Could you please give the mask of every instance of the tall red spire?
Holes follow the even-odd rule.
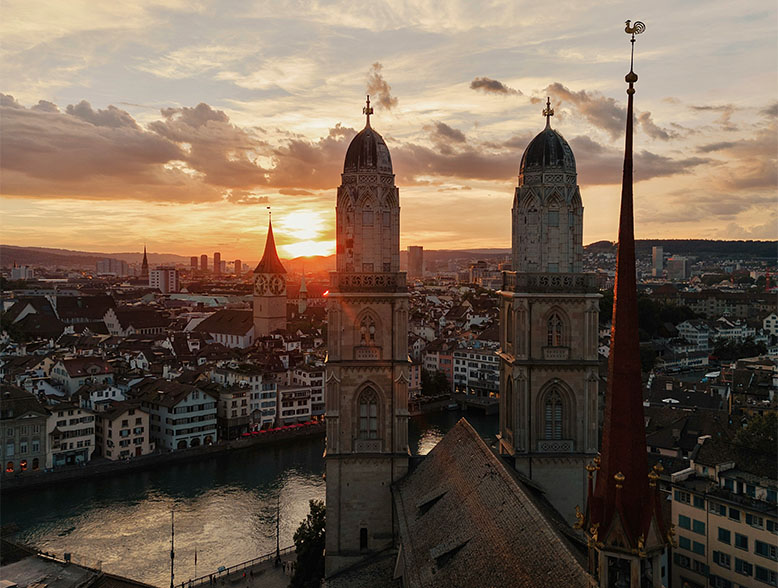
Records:
[[[267,237],[263,256],[253,273],[268,273],[285,274],[286,271],[278,256],[274,239],[272,227],[272,219],[269,218]]]
[[[617,262],[607,389],[600,458],[596,481],[589,499],[587,511],[587,529],[595,539],[608,544],[609,536],[615,544],[624,543],[626,548],[643,550],[653,520],[659,537],[665,537],[655,486],[650,487],[645,434],[639,343],[634,231],[633,222],[633,102],[638,76],[634,73],[631,60],[631,68],[626,77],[628,98],[624,163],[618,239]],[[632,28],[627,20],[627,32],[632,34],[631,40],[634,54],[634,35],[643,31],[644,25],[638,21]],[[618,541],[612,534],[619,535]]]

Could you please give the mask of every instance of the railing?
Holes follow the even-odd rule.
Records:
[[[257,565],[265,562],[272,561],[277,555],[275,551],[256,558],[225,568],[221,568],[216,572],[192,579],[177,585],[177,588],[194,588],[205,584],[216,583],[216,580],[225,578],[236,572],[240,572]],[[296,546],[292,545],[281,549],[278,555],[283,556],[294,552]]]
[[[546,346],[542,347],[543,360],[567,360],[569,357],[569,347],[550,346],[552,347]]]
[[[407,289],[405,272],[346,273],[334,272],[330,272],[330,287],[331,291],[340,292],[401,292]]]
[[[536,273],[514,272],[503,272],[503,290],[515,292],[540,293],[551,292],[578,293],[585,293],[598,292],[597,276],[593,274],[573,273]]]

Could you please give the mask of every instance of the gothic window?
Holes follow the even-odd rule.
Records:
[[[562,439],[562,429],[563,409],[562,400],[557,390],[553,390],[545,400],[544,409],[545,431],[545,439]]]
[[[360,345],[364,346],[375,345],[376,327],[375,322],[371,316],[367,315],[360,321]]]
[[[511,305],[509,305],[507,310],[506,317],[506,342],[511,345],[513,342],[514,320],[513,322],[513,310]]]
[[[559,227],[559,210],[550,210],[548,213],[548,227]]]
[[[377,412],[378,402],[376,393],[373,389],[368,388],[360,395],[359,402],[359,439],[378,439],[378,425]]]
[[[373,226],[373,211],[368,210],[364,211],[363,212],[362,226]]]
[[[547,322],[547,346],[554,347],[562,346],[563,332],[563,323],[560,316],[556,313],[554,313],[549,318]]]

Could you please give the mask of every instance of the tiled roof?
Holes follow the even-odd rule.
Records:
[[[508,472],[467,421],[462,419],[436,446],[413,473],[397,483],[394,494],[397,510],[407,586],[443,587],[456,586],[509,586],[520,588],[559,586],[572,587],[589,585],[589,575],[582,567],[567,543],[560,536],[529,495]]]
[[[151,309],[115,309],[114,311],[121,326],[125,330],[131,326],[137,329],[143,328],[164,327],[168,325],[169,321],[163,317],[157,312]]]
[[[249,330],[253,327],[253,318],[252,311],[244,310],[220,310],[208,317],[195,327],[195,331],[210,333],[238,335],[245,336]]]
[[[47,409],[37,400],[33,394],[15,386],[6,384],[0,384],[0,394],[1,404],[0,414],[2,419],[11,418],[17,418],[25,414],[34,413],[42,415],[48,415]]]
[[[60,361],[70,377],[80,377],[92,375],[106,374],[113,373],[112,367],[102,359],[89,357],[83,357],[81,358],[64,359]]]

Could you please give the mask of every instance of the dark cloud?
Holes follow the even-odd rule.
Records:
[[[579,184],[618,184],[622,181],[623,158],[623,152],[618,149],[605,146],[586,136],[578,136],[569,141],[575,155],[579,180]],[[679,159],[674,159],[643,150],[634,153],[634,179],[638,182],[657,177],[663,177],[692,172],[696,167],[710,162],[710,159],[694,157]]]
[[[430,140],[441,153],[448,154],[452,153],[455,146],[466,142],[466,137],[463,132],[439,121],[435,121],[432,125],[427,125],[423,128],[428,131]]]
[[[778,117],[778,102],[775,102],[759,111],[760,113],[766,116],[771,117]]]
[[[666,141],[679,135],[677,133],[657,126],[652,119],[650,112],[646,111],[647,112],[641,112],[636,118],[638,123],[646,134],[652,138]]]
[[[556,82],[547,87],[546,91],[561,102],[570,104],[594,126],[607,132],[615,140],[623,135],[626,116],[625,108],[621,106],[612,98],[604,96],[596,92],[590,92],[582,90],[576,92],[569,89],[560,83]]]
[[[486,77],[475,77],[470,84],[470,89],[477,90],[487,93],[507,95],[522,95],[522,92],[516,89],[512,88],[497,80]]]
[[[134,129],[138,129],[139,127],[130,114],[111,105],[106,109],[100,109],[94,110],[88,101],[83,100],[76,105],[67,105],[66,112],[70,115],[98,127],[122,128],[123,127]],[[54,112],[58,112],[55,106]],[[51,112],[51,109],[45,111]]]
[[[13,96],[1,93],[0,94],[0,107],[14,108],[19,109],[24,107],[19,104]]]
[[[728,141],[712,143],[700,146],[697,150],[702,153],[714,153],[722,157],[723,169],[711,178],[711,184],[717,188],[729,190],[756,189],[769,189],[773,190],[778,183],[778,123],[774,120],[767,125],[760,128],[749,137],[735,141]]]
[[[59,108],[53,103],[45,100],[39,100],[38,104],[33,106],[32,109],[33,110],[45,112],[59,112]]]
[[[691,106],[691,109],[699,112],[716,112],[720,114],[716,121],[720,126],[722,130],[729,131],[737,131],[738,127],[730,120],[737,109],[731,104],[726,104],[724,105],[695,105]]]
[[[391,96],[391,88],[384,78],[382,72],[383,67],[381,63],[375,62],[368,73],[367,84],[367,93],[377,99],[378,105],[386,110],[390,110],[398,105],[398,98]]]
[[[258,138],[251,136],[245,130],[233,125],[223,111],[215,110],[206,104],[202,103],[195,107],[169,108],[160,110],[165,120],[151,122],[148,129],[171,141],[188,146],[187,152],[182,159],[192,168],[204,174],[207,183],[219,186],[235,188],[247,188],[267,183],[266,170],[255,163],[257,151],[262,145]]]
[[[299,138],[288,139],[285,144],[272,150],[273,168],[269,171],[268,184],[275,187],[295,189],[322,189],[333,188],[339,184],[344,159],[347,148],[356,131],[352,128],[344,127],[338,123],[334,128],[330,129],[328,135],[315,141]]]
[[[233,204],[245,205],[268,204],[269,202],[269,197],[262,195],[257,195],[247,191],[241,190],[227,190],[224,194],[223,198],[224,200]]]

